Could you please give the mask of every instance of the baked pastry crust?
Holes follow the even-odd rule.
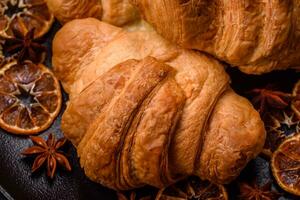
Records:
[[[263,146],[265,138],[265,130],[259,115],[246,99],[237,95],[230,89],[228,76],[219,62],[209,56],[180,48],[170,43],[151,30],[129,32],[94,19],[90,18],[68,22],[56,35],[53,42],[53,61],[54,71],[62,82],[64,88],[69,94],[70,100],[62,119],[62,129],[65,135],[76,146],[81,165],[90,179],[117,190],[125,190],[150,185],[161,188],[185,176],[196,175],[204,179],[221,184],[227,183],[235,178],[249,161],[258,155]]]
[[[144,18],[165,38],[186,48],[200,50],[215,56],[219,59],[227,62],[233,66],[238,66],[241,71],[250,74],[260,74],[276,70],[281,70],[300,65],[300,0],[275,0],[271,1],[253,0],[167,0],[131,0],[138,8]]]
[[[129,3],[129,0],[46,0],[48,5],[49,9],[59,21],[63,24],[74,19],[78,19],[82,18],[93,17],[111,24],[118,26],[124,26],[135,21],[139,19],[139,15],[137,10]]]

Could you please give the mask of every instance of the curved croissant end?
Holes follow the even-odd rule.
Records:
[[[86,66],[92,61],[93,61],[96,54],[93,52],[96,52],[116,37],[122,30],[116,27],[103,23],[99,22],[99,20],[92,18],[88,18],[84,19],[79,19],[72,21],[68,23],[61,29],[57,32],[54,38],[53,42],[52,51],[56,54],[52,58],[52,62],[55,67],[54,70],[59,79],[61,80],[65,90],[69,93],[73,93],[71,91],[72,84],[77,80],[76,74],[79,70],[79,66]]]
[[[263,123],[260,118],[258,113],[253,108],[249,101],[242,97],[236,94],[231,90],[227,90],[219,100],[215,107],[210,119],[206,132],[205,140],[200,158],[200,162],[198,163],[199,169],[196,173],[201,178],[213,180],[218,183],[228,183],[233,180],[251,159],[257,156],[263,147],[266,135]],[[241,113],[239,116],[232,113]]]
[[[195,175],[213,182],[222,184],[227,183],[236,178],[244,166],[260,152],[265,139],[265,130],[259,115],[248,101],[234,93],[229,87],[229,78],[221,64],[210,56],[179,48],[165,40],[153,31],[136,31],[128,32],[93,19],[74,20],[67,24],[57,34],[53,43],[53,64],[56,73],[71,96],[70,100],[62,119],[62,129],[65,135],[76,146],[81,165],[89,178],[108,187],[119,190],[125,190],[139,187],[147,184],[160,188],[186,176]]]
[[[152,24],[159,33],[166,38],[186,48],[201,50],[229,63],[233,66],[238,66],[241,71],[251,74],[259,74],[269,72],[273,70],[280,70],[295,66],[299,66],[300,60],[300,0],[275,0],[271,1],[251,0],[184,0],[131,0],[131,2],[137,6],[142,15],[148,22]]]

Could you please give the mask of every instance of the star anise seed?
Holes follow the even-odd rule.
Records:
[[[242,200],[277,200],[280,196],[280,194],[278,192],[270,190],[272,185],[271,182],[269,182],[264,185],[260,187],[255,183],[251,185],[250,185],[246,183],[241,183],[240,186],[240,194],[239,198]]]
[[[292,95],[290,94],[279,91],[275,91],[262,88],[264,89],[254,89],[249,92],[249,93],[254,95],[254,97],[252,99],[252,103],[257,107],[260,114],[264,114],[265,111],[269,108],[283,109],[289,106],[289,105],[293,99]]]
[[[26,149],[22,152],[22,154],[27,156],[32,155],[37,155],[37,156],[34,161],[32,168],[32,172],[34,172],[38,169],[46,162],[47,162],[47,176],[53,179],[54,176],[57,168],[57,163],[64,167],[67,171],[71,171],[71,166],[68,160],[59,150],[66,142],[65,138],[58,139],[60,140],[55,141],[55,138],[51,133],[48,137],[47,141],[46,142],[43,138],[36,136],[31,136],[30,138],[35,145]]]
[[[34,38],[34,34],[35,30],[33,27],[32,29],[28,31],[25,35],[17,30],[18,29],[11,29],[13,30],[14,38],[12,38],[6,39],[5,46],[4,50],[8,53],[17,53],[17,59],[19,62],[23,62],[25,60],[30,60],[34,62],[34,63],[38,63],[43,62],[47,50],[44,46],[39,43],[37,39]]]
[[[226,190],[224,186],[218,185],[216,185],[208,181],[203,181],[196,177],[189,177],[188,179],[182,180],[165,188],[160,189],[157,194],[155,199],[157,200],[168,199],[185,200],[190,199],[188,200],[199,199],[213,199],[224,200],[228,199],[228,195]]]

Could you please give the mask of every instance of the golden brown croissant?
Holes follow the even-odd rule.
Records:
[[[240,68],[244,73],[258,74],[300,65],[300,1],[298,0],[204,0],[131,0],[139,9],[141,13],[148,22],[150,22],[161,35],[170,40],[179,44],[184,47],[204,51],[220,59]]]
[[[132,22],[139,19],[139,15],[137,11],[129,2],[129,0],[46,0],[48,5],[49,9],[61,23],[65,23],[74,19],[90,17],[94,17],[98,19],[102,20],[108,23],[113,24],[117,26],[122,26]]]
[[[54,69],[65,89],[69,94],[70,100],[62,119],[62,129],[65,135],[76,146],[81,165],[89,178],[108,187],[119,190],[125,190],[140,187],[146,184],[161,188],[189,175],[195,175],[213,182],[222,184],[227,183],[234,179],[249,161],[255,157],[261,151],[265,138],[265,130],[259,115],[245,98],[239,96],[230,89],[229,78],[220,63],[209,56],[182,49],[168,42],[153,31],[135,31],[129,32],[91,18],[70,21],[57,33],[53,42],[53,61]]]

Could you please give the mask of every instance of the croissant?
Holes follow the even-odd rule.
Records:
[[[93,17],[104,21],[108,23],[113,24],[117,26],[123,26],[135,21],[139,19],[139,15],[137,10],[129,3],[129,0],[46,0],[49,9],[59,21],[63,24],[74,19],[80,18]]]
[[[125,30],[90,18],[71,21],[58,31],[53,41],[53,61],[54,71],[61,81],[65,90],[69,93],[69,102],[63,115],[61,124],[64,135],[73,143],[77,150],[81,165],[89,178],[110,188],[118,190],[126,190],[149,185],[161,188],[192,174],[219,184],[228,183],[238,176],[240,172],[250,160],[257,156],[262,149],[265,139],[265,129],[259,115],[248,101],[234,92],[229,85],[230,81],[221,64],[212,57],[189,50],[185,50],[170,43],[153,31],[149,30],[129,32]]]
[[[204,0],[131,0],[139,9],[144,18],[153,25],[158,32],[166,38],[186,48],[194,49],[206,52],[234,66],[238,66],[241,71],[251,74],[259,74],[277,70],[286,69],[290,67],[296,67],[300,65],[300,1],[298,0]]]

